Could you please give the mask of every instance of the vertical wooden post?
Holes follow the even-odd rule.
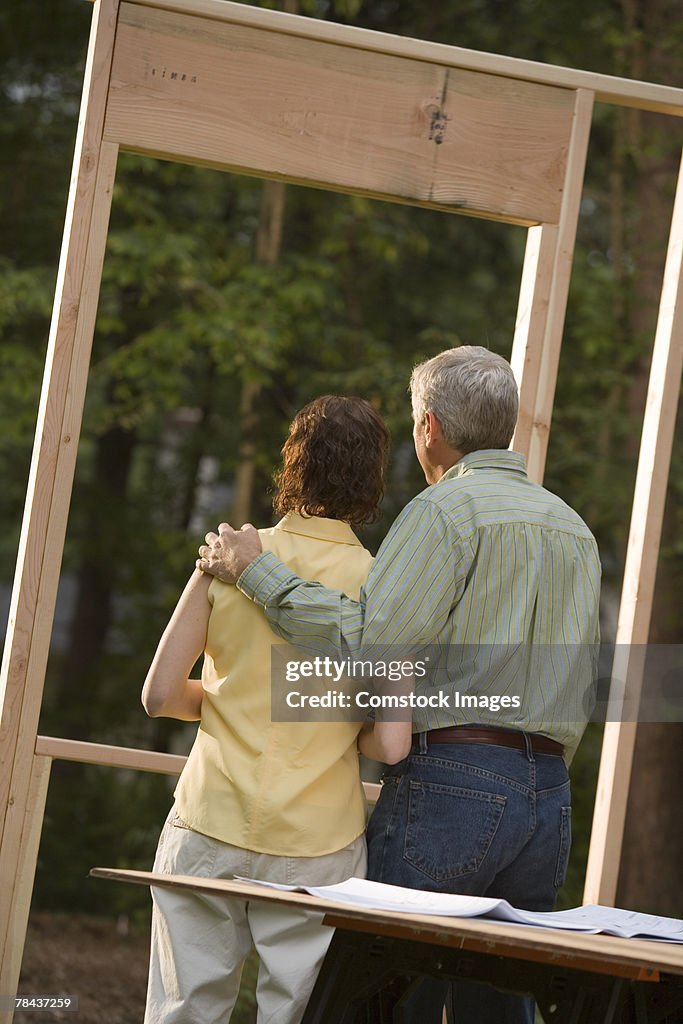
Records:
[[[20,840],[16,876],[10,892],[9,926],[5,947],[5,954],[0,965],[0,993],[13,995],[17,992],[36,867],[52,761],[50,757],[34,755],[29,783],[28,797]],[[0,1010],[0,1024],[12,1024],[13,1012]]]
[[[560,217],[556,229],[549,225],[530,229],[521,288],[512,360],[520,389],[520,422],[511,446],[526,455],[530,479],[541,482],[543,478],[562,338],[593,108],[594,94],[591,90],[577,89]]]
[[[25,821],[33,757],[78,443],[118,149],[118,145],[102,143],[104,121],[119,0],[97,0],[94,10],[74,162],[43,385],[2,668],[0,738],[0,874],[4,898],[0,910],[0,961],[5,958],[11,911],[16,904],[11,895]]]
[[[682,160],[669,240],[643,426],[616,640],[617,648],[610,703],[621,701],[622,684],[633,660],[632,647],[646,644],[648,639],[671,453],[683,364],[683,164]],[[585,902],[613,905],[615,899],[636,733],[635,721],[610,721],[605,727],[584,895]],[[629,673],[627,697],[632,708],[637,701],[641,679],[637,671]]]
[[[539,379],[557,245],[558,227],[554,224],[539,224],[528,229],[526,246],[512,349],[511,363],[520,391],[519,415],[511,447],[528,457],[532,433],[534,429]]]

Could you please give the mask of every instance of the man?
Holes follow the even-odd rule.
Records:
[[[430,673],[416,681],[416,696],[440,689],[448,706],[418,708],[413,715],[414,743],[410,756],[388,771],[368,830],[369,878],[417,888],[506,898],[517,907],[550,911],[566,871],[570,842],[570,793],[567,768],[585,726],[597,642],[600,566],[596,542],[580,517],[559,498],[528,480],[522,456],[508,449],[518,413],[518,394],[511,367],[503,358],[481,347],[464,346],[446,351],[415,368],[411,380],[415,451],[429,486],[406,506],[384,540],[358,602],[297,578],[268,553],[261,553],[256,533],[249,526],[236,533],[223,523],[200,550],[199,568],[236,582],[240,590],[263,608],[274,632],[294,643],[309,645],[317,638],[353,657],[377,645],[398,645],[430,660]],[[451,1010],[458,1024],[532,1024],[534,1001],[478,985],[453,985]],[[439,989],[431,1006],[426,993],[412,1017],[417,1024],[440,1023],[444,992]]]

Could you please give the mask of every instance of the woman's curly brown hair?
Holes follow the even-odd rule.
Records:
[[[275,478],[277,490],[272,504],[276,512],[283,515],[292,510],[307,516],[320,516],[357,524],[373,522],[379,518],[379,505],[384,492],[384,479],[389,447],[389,433],[382,419],[368,402],[357,398],[327,395],[316,399],[300,410],[293,419],[287,439],[282,449],[283,466]]]

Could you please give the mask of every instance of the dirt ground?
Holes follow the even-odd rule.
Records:
[[[82,914],[61,914],[33,913],[30,919],[23,960],[19,989],[19,994],[44,995],[65,995],[79,998],[79,1012],[60,1010],[16,1012],[15,1019],[18,1023],[39,1022],[46,1024],[59,1021],[75,1024],[139,1024],[143,1019],[147,977],[149,937],[145,932],[120,934],[115,921]]]
[[[52,1024],[61,1021],[71,1024],[142,1024],[147,980],[149,936],[145,929],[124,929],[115,921],[82,914],[50,914],[42,912],[31,914],[26,942],[19,988],[20,995],[66,995],[79,997],[79,1012],[60,1010],[15,1012],[15,1024]],[[253,1000],[247,993],[233,1015],[233,1024],[254,1024]]]

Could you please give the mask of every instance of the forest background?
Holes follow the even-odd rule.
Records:
[[[190,747],[194,727],[164,719],[147,720],[138,700],[146,669],[205,532],[222,519],[270,524],[271,480],[288,423],[301,404],[326,391],[361,395],[379,407],[393,431],[393,459],[382,521],[361,536],[374,551],[397,511],[425,485],[412,450],[407,380],[415,362],[459,343],[483,344],[509,357],[526,233],[519,228],[122,154],[119,164],[83,428],[40,729],[42,734],[183,753]],[[603,636],[613,639],[657,308],[682,137],[679,120],[597,104],[589,154],[545,482],[583,514],[598,538],[604,567]],[[4,630],[24,499],[64,216],[92,6],[82,0],[25,0],[0,7],[0,510],[0,627]],[[284,0],[258,5],[449,44],[672,85],[683,86],[683,14],[678,0],[399,0]],[[171,795],[170,780],[155,775],[54,763],[33,904],[43,910],[92,910],[92,888],[83,880],[94,863],[148,868]],[[682,726],[649,724],[640,728],[618,901],[638,909],[683,917]],[[651,639],[661,643],[683,643],[683,449],[678,416]],[[573,767],[575,845],[562,905],[580,903],[600,747],[600,727],[591,726]],[[148,895],[136,887],[100,886],[97,910],[147,921]]]

